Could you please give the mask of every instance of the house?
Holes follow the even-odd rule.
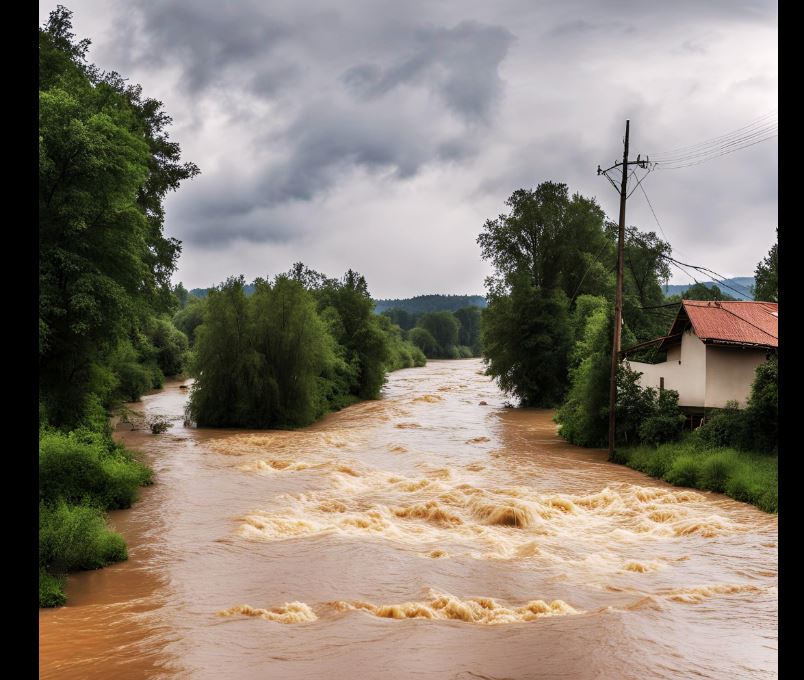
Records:
[[[706,301],[682,300],[680,308],[669,332],[666,336],[633,346],[620,353],[624,357],[653,346],[656,352],[666,352],[666,361],[654,364],[628,360],[631,369],[642,372],[639,382],[642,386],[676,390],[679,395],[679,406],[690,415],[703,415],[705,409],[725,407],[727,401],[734,400],[744,406],[749,396],[756,368],[778,350],[778,303],[747,301]]]

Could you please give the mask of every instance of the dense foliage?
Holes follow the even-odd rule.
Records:
[[[612,323],[609,312],[614,302],[617,230],[594,200],[570,192],[565,184],[545,181],[532,190],[516,190],[506,202],[509,212],[486,222],[478,240],[483,258],[490,262],[495,272],[486,280],[488,307],[482,311],[482,350],[488,374],[496,378],[502,389],[518,397],[522,406],[562,406],[558,415],[564,437],[587,446],[597,446],[607,435],[609,376]],[[664,334],[668,319],[651,309],[665,302],[660,282],[670,275],[665,257],[670,251],[669,245],[653,234],[627,227],[624,252],[623,347]]]
[[[718,300],[734,301],[736,298],[724,292],[716,285],[708,286],[702,283],[696,283],[681,294],[681,298],[687,300],[713,301]]]
[[[454,311],[445,310],[411,313],[401,308],[392,308],[384,310],[381,315],[400,327],[405,338],[415,345],[429,358],[467,358],[480,355],[480,308],[476,306],[467,306]]]
[[[375,309],[379,314],[391,309],[402,310],[412,315],[416,315],[428,312],[450,311],[454,312],[465,307],[484,307],[486,302],[483,296],[477,295],[453,295],[431,294],[402,299],[375,299]]]
[[[39,546],[40,607],[64,604],[64,573],[77,569],[97,568],[127,557],[123,539],[106,528],[104,511],[128,506],[135,500],[138,487],[150,482],[150,471],[111,439],[107,410],[119,400],[133,400],[183,369],[188,344],[185,335],[173,326],[169,318],[181,304],[183,287],[174,291],[169,282],[180,251],[180,242],[163,234],[165,194],[199,171],[194,164],[180,162],[180,147],[169,139],[166,129],[171,121],[158,101],[143,96],[140,86],[127,84],[116,72],[104,73],[85,61],[89,40],[76,41],[71,31],[71,12],[59,5],[39,32],[39,377],[40,405],[39,474],[40,517]]]
[[[201,426],[294,427],[309,424],[328,411],[339,409],[359,399],[377,399],[388,370],[424,365],[425,355],[402,337],[402,331],[387,318],[375,315],[365,279],[350,269],[341,280],[331,279],[298,263],[286,274],[278,276],[271,282],[257,278],[252,296],[247,296],[243,277],[233,277],[209,292],[202,306],[202,323],[195,328],[195,352],[193,369],[196,379],[191,395],[191,414]]]
[[[755,272],[755,276],[754,299],[759,301],[778,302],[778,242],[773,244],[768,254],[757,266]]]
[[[101,394],[107,401],[113,397],[120,381],[114,369],[113,355],[137,353],[137,360],[146,363],[150,349],[146,331],[151,315],[170,312],[175,304],[169,280],[180,251],[179,242],[163,234],[164,211],[161,204],[167,192],[199,171],[192,163],[180,163],[180,147],[169,139],[166,128],[170,121],[158,101],[143,97],[139,86],[129,85],[116,73],[102,73],[84,61],[89,41],[73,42],[69,11],[59,6],[39,34],[39,345],[40,393],[53,423],[70,425],[78,419],[88,394]]]

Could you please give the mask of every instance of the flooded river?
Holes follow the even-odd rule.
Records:
[[[144,452],[158,479],[133,509],[111,513],[112,524],[128,540],[130,560],[112,567],[69,577],[67,607],[40,611],[41,678],[414,678],[463,679],[560,678],[775,678],[777,674],[777,518],[720,495],[676,488],[605,460],[605,452],[576,449],[559,440],[549,411],[510,409],[477,360],[431,361],[427,367],[391,373],[381,400],[354,405],[298,432],[186,429],[180,422],[188,392],[175,382],[134,406],[148,414],[175,417],[175,426],[162,436],[143,431],[117,432],[130,447]]]

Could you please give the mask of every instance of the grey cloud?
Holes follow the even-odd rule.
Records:
[[[450,29],[421,29],[416,32],[416,52],[383,70],[377,64],[360,64],[349,69],[341,77],[350,90],[368,99],[377,98],[402,85],[414,85],[423,84],[439,94],[451,110],[469,122],[487,121],[502,91],[502,81],[499,76],[498,69],[514,39],[514,35],[505,28],[464,21]]]
[[[323,1],[193,0],[71,0],[77,35],[93,39],[91,57],[101,68],[116,69],[164,102],[175,123],[173,136],[203,173],[167,200],[167,231],[185,241],[183,260],[215,267],[215,253],[227,253],[226,263],[297,256],[328,261],[333,272],[367,261],[384,274],[371,284],[399,294],[455,289],[446,272],[469,271],[480,288],[485,271],[473,241],[484,220],[500,212],[512,190],[550,180],[567,182],[571,190],[597,198],[610,215],[617,215],[616,193],[594,169],[621,157],[624,120],[630,117],[633,153],[646,153],[695,143],[733,130],[773,108],[778,87],[775,66],[776,1],[770,0],[664,0],[562,0],[561,4],[511,0],[494,3],[352,0],[331,11]],[[776,218],[776,146],[768,142],[697,168],[653,173],[644,184],[672,246],[700,257],[697,263],[738,274],[748,274],[768,248]],[[658,229],[640,191],[629,198],[628,221],[645,229]],[[201,271],[207,279],[186,283],[206,286],[232,271]],[[428,266],[396,266],[400,251]],[[384,219],[391,225],[386,246],[379,247]]]

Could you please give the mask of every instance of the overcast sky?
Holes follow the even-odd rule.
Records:
[[[748,0],[570,0],[542,2],[531,0],[368,1],[162,0],[63,0],[72,11],[75,36],[91,38],[90,61],[141,84],[146,95],[162,100],[174,121],[171,136],[202,172],[167,199],[166,232],[184,243],[175,279],[190,288],[217,284],[231,274],[244,274],[248,280],[286,271],[295,260],[336,277],[350,267],[364,274],[374,297],[403,297],[431,292],[481,294],[488,268],[475,241],[485,220],[505,211],[504,201],[515,189],[550,180],[567,183],[571,191],[595,197],[612,220],[618,216],[618,195],[596,169],[621,158],[625,119],[631,118],[631,153],[653,154],[720,136],[777,109],[777,3]],[[777,222],[778,146],[776,138],[696,166],[650,173],[643,185],[677,258],[730,276],[751,275],[774,241]],[[641,190],[628,199],[627,223],[661,234]],[[56,3],[40,3],[42,23]],[[689,278],[677,271],[670,282],[687,283]]]

